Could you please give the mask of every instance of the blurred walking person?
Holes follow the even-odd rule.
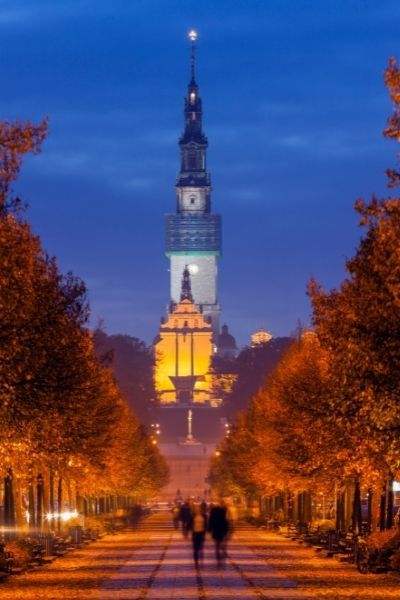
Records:
[[[173,525],[175,529],[178,529],[179,527],[179,520],[180,510],[179,506],[175,503],[172,509],[172,515]]]
[[[188,538],[189,527],[191,520],[192,516],[191,512],[191,508],[189,500],[187,500],[181,505],[179,513],[179,519],[182,525],[182,531],[184,538]]]
[[[191,530],[192,534],[193,556],[195,564],[196,569],[200,568],[199,561],[201,562],[201,566],[203,566],[203,553],[204,543],[207,527],[207,521],[206,517],[203,513],[199,505],[194,505],[193,510],[192,517],[189,526]]]
[[[227,555],[227,541],[229,530],[229,523],[227,515],[227,507],[224,501],[222,499],[218,504],[213,506],[210,511],[208,528],[215,543],[215,552],[217,564],[217,568],[219,569],[223,567],[225,563],[225,559]]]

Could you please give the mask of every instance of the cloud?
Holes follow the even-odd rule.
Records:
[[[71,18],[75,19],[79,16],[93,14],[93,3],[88,0],[13,0],[13,6],[11,9],[9,0],[0,1],[0,25],[9,25],[16,24],[21,25],[25,28],[30,28],[35,27],[39,24],[47,26],[49,21],[60,21]],[[107,3],[98,2],[96,5],[96,15],[107,7]]]
[[[22,23],[26,22],[26,20],[30,18],[32,12],[27,9],[14,7],[15,8],[5,8],[5,9],[0,6],[0,26],[7,26],[18,23]]]
[[[274,101],[265,101],[261,103],[258,112],[262,115],[269,117],[280,116],[291,116],[300,114],[304,114],[305,111],[310,112],[311,109],[306,105],[298,102],[289,103],[282,101]]]
[[[310,147],[311,141],[307,136],[303,135],[290,135],[275,139],[279,145],[302,150],[306,148]]]
[[[246,187],[239,187],[235,186],[230,193],[230,199],[236,200],[241,202],[245,201],[248,203],[253,203],[261,201],[265,198],[265,194],[260,188]]]
[[[308,154],[311,154],[326,157],[358,157],[378,151],[382,144],[382,140],[371,133],[371,137],[366,138],[362,135],[355,135],[354,132],[341,131],[328,129],[324,130],[323,129],[313,134],[296,134],[277,137],[274,138],[274,143],[278,146],[302,152],[306,150]]]
[[[123,182],[123,186],[128,189],[148,189],[154,186],[154,180],[143,178],[137,177],[133,177],[135,178],[130,178],[126,180]]]

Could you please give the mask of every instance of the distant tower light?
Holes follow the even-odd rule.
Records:
[[[191,41],[194,42],[197,40],[198,36],[197,32],[196,31],[192,29],[189,33],[188,36]]]

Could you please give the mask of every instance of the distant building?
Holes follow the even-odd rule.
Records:
[[[224,324],[222,327],[222,330],[217,339],[217,343],[218,355],[223,358],[228,359],[233,359],[236,357],[238,350],[235,338],[230,334],[229,330],[228,325]]]
[[[195,305],[192,294],[189,270],[185,268],[183,273],[180,300],[177,304],[171,302],[167,320],[161,323],[159,335],[155,343],[156,362],[155,369],[155,383],[161,404],[175,404],[188,405],[192,403],[202,403],[211,401],[211,381],[209,371],[213,350],[211,318],[207,321],[204,314]]]
[[[303,329],[302,333],[301,331],[300,339],[307,342],[308,341],[316,341],[318,338],[316,332],[310,329]]]
[[[170,472],[170,479],[168,484],[163,491],[163,499],[171,501],[176,500],[185,500],[189,497],[197,499],[211,499],[211,493],[207,479],[209,468],[209,462],[212,456],[215,455],[216,447],[214,444],[189,444],[167,443],[162,446],[163,453],[168,457],[168,464]]]
[[[273,337],[271,333],[267,332],[262,326],[260,329],[251,335],[251,346],[254,347],[259,346],[259,345],[268,343],[272,338]]]

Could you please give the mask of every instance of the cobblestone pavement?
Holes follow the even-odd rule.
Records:
[[[393,575],[360,575],[352,565],[340,563],[333,559],[316,558],[314,552],[276,534],[243,527],[238,528],[229,544],[228,557],[224,569],[217,570],[211,540],[207,540],[203,566],[197,572],[194,568],[189,540],[184,540],[179,532],[172,530],[169,514],[159,513],[146,520],[139,529],[107,537],[91,545],[75,551],[36,572],[10,578],[0,584],[0,600],[56,600],[60,599],[123,600],[216,600],[261,598],[268,599],[301,600],[319,598],[331,600],[400,598],[400,579]]]

